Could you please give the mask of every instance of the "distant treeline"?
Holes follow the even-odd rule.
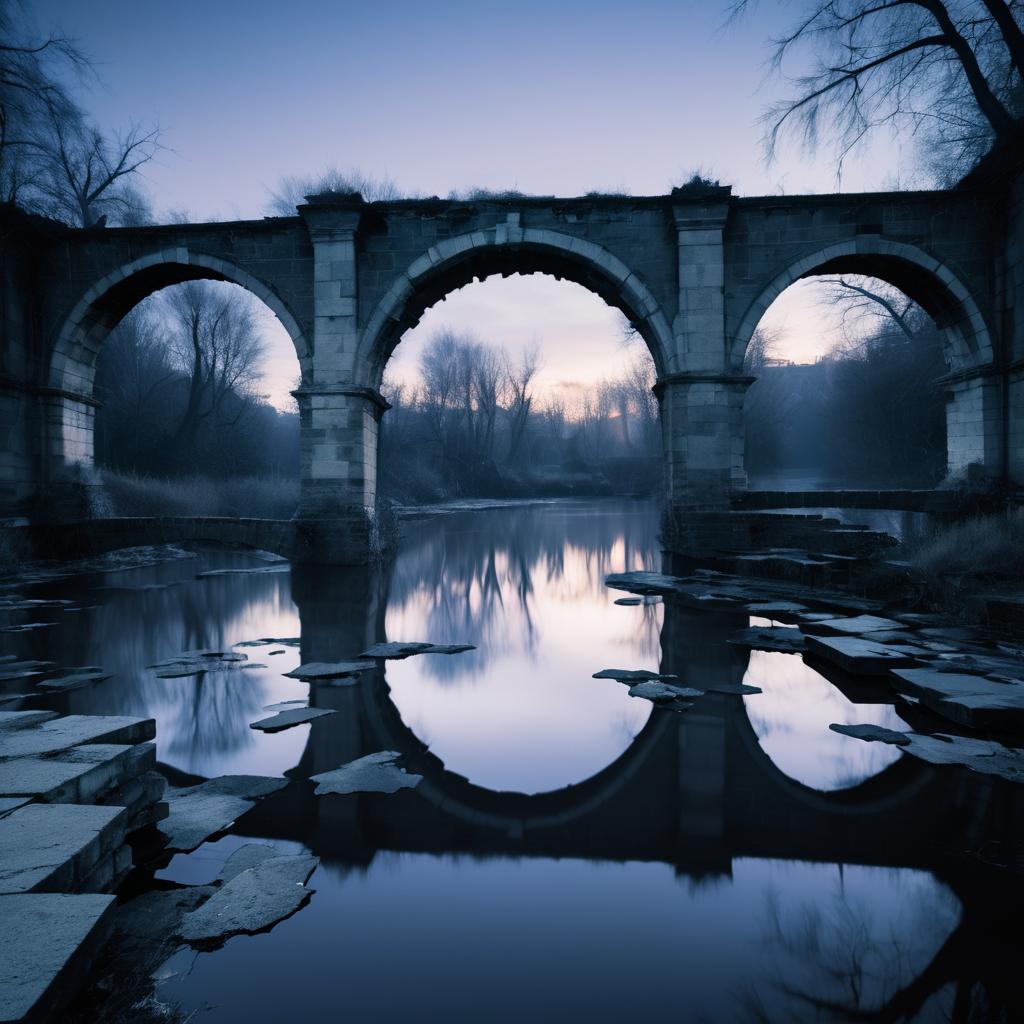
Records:
[[[404,502],[429,502],[462,497],[510,497],[537,495],[653,494],[660,485],[660,432],[656,400],[653,395],[654,365],[645,351],[638,351],[621,374],[579,391],[579,396],[563,401],[550,394],[541,399],[533,393],[539,362],[537,353],[528,353],[516,363],[505,350],[447,331],[435,335],[422,354],[416,387],[386,385],[385,392],[393,407],[383,418],[379,470],[382,494]]]

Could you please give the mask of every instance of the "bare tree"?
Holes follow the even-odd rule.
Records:
[[[39,169],[34,188],[45,211],[50,215],[85,228],[97,226],[109,220],[125,223],[139,223],[148,219],[148,204],[132,180],[142,166],[151,160],[159,147],[159,129],[133,126],[127,131],[108,137],[77,113],[70,114],[55,105],[48,105],[46,120],[34,143]]]
[[[260,312],[252,299],[239,289],[211,282],[195,281],[171,289],[163,298],[164,314],[171,327],[168,343],[173,362],[188,381],[188,397],[171,442],[179,452],[186,453],[194,443],[201,424],[210,418],[234,425],[260,400],[257,387],[261,377],[259,365],[264,349],[259,328]]]
[[[1022,5],[1018,0],[965,0],[956,3],[939,0],[811,0],[788,32],[775,41],[774,66],[777,70],[801,48],[809,48],[816,54],[814,69],[796,78],[797,95],[771,108],[765,115],[767,153],[772,156],[783,132],[793,128],[807,147],[817,148],[825,131],[837,150],[840,170],[845,156],[876,129],[885,127],[919,133],[934,142],[951,143],[977,157],[992,143],[1010,146],[1021,140],[1021,85],[1024,78],[1024,34],[1021,29]],[[744,14],[757,0],[737,0],[730,7],[734,16]]]
[[[295,216],[297,206],[305,202],[305,196],[333,192],[342,195],[359,195],[367,202],[386,201],[401,198],[401,194],[396,184],[388,178],[376,178],[356,170],[342,171],[334,166],[328,166],[320,175],[290,176],[282,178],[271,193],[267,208],[269,213],[276,216]]]
[[[68,38],[54,34],[41,38],[30,38],[19,30],[21,5],[13,0],[0,0],[0,201],[21,202],[39,172],[37,157],[37,136],[50,110],[56,110],[66,117],[77,116],[77,108],[59,79],[61,73],[77,76],[88,70],[88,60]]]
[[[528,425],[530,413],[534,399],[531,388],[535,376],[540,366],[538,348],[534,346],[524,354],[518,365],[514,366],[506,359],[505,373],[508,393],[508,409],[510,422],[508,450],[505,462],[507,472],[514,466]]]

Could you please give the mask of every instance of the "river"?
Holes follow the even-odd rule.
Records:
[[[661,568],[656,509],[643,502],[575,501],[457,510],[409,519],[394,566],[384,570],[293,569],[249,553],[210,549],[145,566],[60,579],[23,589],[29,596],[72,599],[74,610],[42,609],[32,617],[58,624],[8,638],[7,652],[74,665],[102,665],[111,679],[53,700],[62,712],[155,717],[159,762],[177,784],[230,773],[288,776],[294,784],[239,820],[231,833],[157,871],[158,884],[208,882],[234,848],[256,841],[320,857],[309,904],[266,934],[235,937],[215,952],[178,952],[161,970],[157,997],[200,1022],[440,1021],[807,1021],[856,1019],[942,1021],[969,1005],[1020,1005],[1013,966],[1020,954],[1020,931],[1006,926],[1006,876],[981,849],[1020,818],[1024,806],[1011,785],[910,760],[891,745],[865,743],[828,730],[832,721],[910,728],[884,693],[845,693],[796,655],[748,652],[725,641],[752,620],[735,612],[693,612],[650,599],[628,605],[603,583],[607,573]],[[344,660],[380,639],[475,644],[471,652],[388,661],[353,686],[311,687],[283,675],[301,662]],[[378,750],[397,750],[424,783],[398,794],[315,797],[305,778]],[[684,683],[748,683],[759,695],[708,694],[684,714],[656,708],[595,671],[610,667],[672,672]],[[247,667],[176,679],[158,678],[148,666],[194,648],[246,652]],[[337,714],[269,736],[248,728],[270,704],[303,699]]]

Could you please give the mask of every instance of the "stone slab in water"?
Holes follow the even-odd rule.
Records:
[[[745,630],[739,630],[730,635],[728,642],[733,645],[771,652],[800,653],[806,650],[806,639],[801,630],[795,627],[752,627]]]
[[[217,673],[241,669],[264,668],[265,665],[249,662],[246,654],[216,650],[198,650],[185,652],[164,661],[146,666],[159,678],[170,679],[210,673]]]
[[[155,738],[155,723],[153,719],[124,716],[100,716],[70,715],[60,718],[56,718],[31,727],[0,731],[0,760],[49,754],[87,743],[112,744],[137,744]],[[15,712],[10,714],[32,714]]]
[[[0,730],[12,730],[41,724],[59,717],[58,712],[43,710],[27,710],[25,711],[16,711],[0,712]]]
[[[611,669],[602,669],[591,676],[596,679],[612,679],[624,683],[634,683],[646,681],[669,680],[679,678],[673,674],[664,674],[643,670]]]
[[[125,808],[89,805],[31,803],[0,819],[0,893],[29,892],[74,892],[88,884],[90,874],[123,843]]]
[[[352,660],[343,662],[325,663],[315,662],[303,664],[283,675],[287,677],[307,681],[332,680],[355,676],[362,672],[375,669],[376,662],[369,660]],[[356,680],[352,679],[348,685],[354,685]]]
[[[272,733],[311,722],[318,718],[336,713],[336,710],[305,707],[282,710],[275,715],[249,724],[251,729]]]
[[[155,746],[143,744],[146,755],[142,762],[134,747],[126,745],[87,744],[44,757],[27,757],[0,762],[0,796],[25,796],[51,803],[92,803],[104,791],[120,785],[155,763]]]
[[[845,735],[870,742],[878,741],[903,746],[909,745],[911,741],[906,734],[873,724],[834,724],[829,725],[830,730]]]
[[[30,802],[28,797],[0,797],[0,819],[20,807]]]
[[[960,766],[982,774],[997,776],[1016,783],[1024,783],[1024,750],[1008,747],[993,741],[960,736],[950,736],[942,734],[894,733],[900,740],[888,738],[882,735],[865,736],[861,738],[899,744],[905,753],[932,764]],[[834,731],[844,731],[833,724]]]
[[[315,795],[338,794],[345,795],[354,793],[367,792],[390,794],[404,788],[414,788],[423,780],[421,775],[409,773],[395,763],[402,755],[394,751],[382,751],[362,757],[331,771],[311,776],[311,781],[316,782]]]
[[[18,1024],[52,1019],[76,993],[86,978],[93,959],[102,946],[112,926],[115,896],[103,894],[32,893],[0,896],[0,1002],[0,1024]]]
[[[47,692],[66,692],[91,686],[111,678],[111,674],[97,668],[88,667],[72,671],[67,674],[43,680],[37,684],[38,689]]]
[[[915,696],[929,709],[959,724],[977,728],[1024,730],[1024,683],[995,681],[978,675],[941,671],[929,667],[914,669],[895,669],[890,674],[891,683],[897,691]]]
[[[630,687],[628,692],[630,696],[646,699],[650,701],[660,708],[683,712],[693,706],[694,699],[703,695],[704,691],[686,687],[673,686],[659,681],[652,680],[638,683]]]
[[[179,930],[181,937],[192,944],[205,947],[218,945],[233,935],[258,933],[266,930],[295,912],[307,902],[313,893],[305,884],[319,862],[317,857],[309,855],[287,855],[265,858],[232,876],[205,903],[183,916]]]
[[[869,614],[864,614],[856,616],[836,618],[818,621],[810,627],[813,631],[831,634],[856,636],[883,631],[903,631],[903,624],[895,620]]]
[[[807,653],[823,658],[853,675],[885,675],[893,668],[915,665],[917,659],[905,651],[874,642],[866,638],[845,636],[823,637],[807,635]]]
[[[170,852],[191,852],[213,835],[225,830],[239,817],[254,807],[256,801],[287,786],[289,780],[254,776],[225,776],[191,787],[170,789],[165,793],[170,812],[157,828],[167,839],[166,849]]]
[[[439,654],[452,655],[475,649],[474,645],[468,644],[437,644],[426,642],[380,642],[360,654],[359,658],[401,659],[420,654]]]

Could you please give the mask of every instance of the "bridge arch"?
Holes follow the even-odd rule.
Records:
[[[240,286],[260,299],[277,317],[292,339],[304,378],[308,370],[311,354],[310,345],[296,318],[273,289],[242,268],[219,257],[184,247],[177,247],[134,260],[105,275],[84,293],[60,324],[49,359],[47,383],[50,388],[89,398],[92,394],[93,374],[96,357],[105,338],[132,308],[153,293],[169,286],[202,279],[229,282]]]
[[[166,287],[196,280],[222,281],[238,285],[262,301],[273,312],[288,333],[295,348],[303,380],[307,377],[311,363],[311,346],[296,318],[275,290],[241,267],[216,256],[181,245],[136,259],[104,275],[83,294],[60,323],[49,354],[43,398],[43,479],[51,483],[59,481],[74,467],[92,467],[94,459],[94,420],[97,403],[93,396],[96,359],[105,340],[126,314],[145,298]]]
[[[952,370],[962,370],[992,363],[994,355],[993,343],[987,323],[969,290],[947,265],[916,246],[888,240],[876,235],[860,235],[855,238],[832,244],[801,257],[783,267],[748,306],[728,340],[730,368],[737,371],[742,369],[746,350],[758,325],[772,303],[791,285],[802,279],[829,274],[855,274],[878,278],[900,289],[931,316],[943,335],[947,360]]]
[[[998,476],[1002,471],[1002,404],[993,374],[996,350],[991,330],[968,286],[947,264],[915,245],[888,240],[879,235],[864,234],[817,249],[783,266],[745,309],[735,328],[726,332],[727,358],[731,372],[742,373],[747,348],[763,316],[776,298],[797,281],[828,274],[855,274],[880,279],[902,291],[930,315],[939,331],[948,373],[942,380],[946,387],[946,470],[949,478],[967,472],[968,467],[980,467],[987,475]]]
[[[644,338],[660,376],[675,369],[673,334],[668,319],[645,282],[616,256],[598,244],[576,236],[550,230],[523,228],[511,223],[454,237],[433,245],[398,276],[374,309],[360,335],[356,372],[365,376],[357,383],[378,389],[386,364],[405,331],[416,324],[427,308],[466,284],[495,275],[543,273],[577,283],[622,312]]]

